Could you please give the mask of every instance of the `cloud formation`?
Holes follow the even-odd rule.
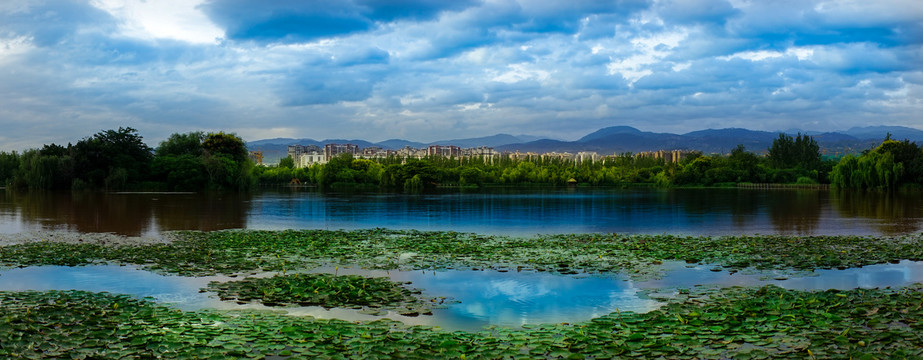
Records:
[[[126,126],[137,128],[153,146],[173,132],[226,130],[250,140],[271,137],[361,138],[377,141],[393,138],[421,141],[512,133],[574,139],[605,126],[628,125],[651,131],[685,132],[709,128],[837,130],[879,124],[923,127],[923,4],[916,0],[864,1],[656,0],[480,0],[458,1],[415,0],[273,1],[241,0],[13,0],[0,3],[0,128],[0,150],[20,150],[52,142],[67,143],[101,130]]]

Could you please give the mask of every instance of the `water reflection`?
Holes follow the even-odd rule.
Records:
[[[783,288],[797,290],[822,290],[831,289],[848,290],[858,288],[904,287],[923,281],[923,262],[905,260],[895,264],[879,264],[841,270],[835,269],[822,269],[796,276],[780,271],[768,271],[750,274],[740,273],[730,273],[726,271],[713,271],[714,265],[687,265],[681,262],[668,262],[663,265],[669,269],[662,279],[645,281],[635,284],[640,288],[686,288],[697,285],[740,286],[754,286],[775,285]]]
[[[401,280],[412,281],[414,287],[425,289],[425,294],[433,296],[450,296],[461,301],[440,313],[439,326],[454,328],[491,325],[516,327],[528,324],[536,324],[584,321],[617,311],[647,312],[659,306],[658,302],[639,298],[633,283],[620,278],[586,277],[582,278],[530,272],[516,273],[503,273],[492,271],[444,271],[440,272],[400,272],[391,277]]]
[[[424,289],[424,296],[431,297],[446,296],[462,301],[445,309],[436,309],[431,316],[405,317],[390,312],[386,317],[415,325],[432,325],[451,330],[479,330],[488,325],[516,327],[526,324],[534,324],[584,321],[616,311],[646,312],[659,307],[659,302],[638,297],[630,282],[609,278],[577,278],[538,273],[510,273],[467,271],[425,272],[415,271],[393,272],[354,270],[342,270],[340,274],[355,273],[370,276],[389,276],[396,281],[410,281],[413,287]],[[275,309],[256,304],[239,305],[233,302],[223,302],[208,294],[198,292],[210,281],[230,281],[228,277],[209,277],[195,278],[160,275],[140,270],[133,266],[95,265],[78,267],[44,266],[22,268],[0,271],[0,291],[49,290],[78,290],[127,294],[139,297],[149,297],[185,310],[212,308],[227,310],[238,309]],[[372,320],[380,317],[365,315],[349,309],[325,309],[318,307],[284,308],[292,315],[308,315],[319,318],[338,318],[348,320]]]
[[[888,192],[866,191],[831,191],[832,202],[843,217],[860,217],[876,220],[872,223],[881,233],[893,235],[912,233],[920,230],[920,218],[923,211],[923,192],[918,191]]]
[[[659,302],[639,297],[637,289],[689,288],[700,285],[739,286],[760,286],[771,284],[790,289],[807,290],[902,287],[923,281],[923,262],[902,261],[898,264],[883,264],[843,270],[818,270],[811,276],[774,280],[775,273],[746,274],[710,271],[713,267],[701,265],[689,268],[678,262],[669,262],[664,265],[667,269],[664,279],[633,283],[621,277],[565,276],[534,272],[510,272],[451,270],[445,271],[371,271],[360,269],[319,269],[315,271],[370,276],[388,276],[395,281],[410,281],[412,287],[424,289],[423,295],[430,298],[444,296],[460,301],[443,309],[435,309],[432,316],[407,317],[389,313],[386,317],[410,324],[439,326],[449,330],[478,330],[487,325],[518,327],[525,324],[572,323],[585,321],[617,311],[647,312],[661,306]],[[0,270],[0,291],[47,290],[79,290],[128,294],[140,297],[149,297],[185,310],[212,308],[227,310],[240,309],[270,309],[258,304],[239,305],[234,302],[220,301],[211,294],[198,292],[210,281],[228,281],[233,279],[218,276],[194,278],[160,275],[140,270],[133,266],[96,265],[77,267],[45,266]],[[348,309],[325,309],[317,307],[283,308],[292,315],[308,315],[320,318],[338,318],[346,320],[372,320],[376,317]]]
[[[133,236],[155,233],[168,230],[216,230],[246,227],[246,215],[249,210],[252,195],[232,194],[217,194],[211,195],[171,193],[109,193],[87,192],[32,192],[20,193],[7,191],[0,193],[0,232],[8,233],[41,230],[67,230],[81,232],[105,232]]]
[[[772,234],[813,235],[857,234],[862,235],[898,235],[919,231],[923,220],[923,195],[868,192],[843,193],[819,190],[695,189],[500,189],[422,194],[363,193],[355,194],[322,193],[311,189],[258,192],[254,194],[50,193],[0,192],[0,232],[11,233],[45,229],[60,229],[84,232],[112,232],[127,235],[155,234],[164,230],[212,230],[236,228],[269,229],[359,229],[381,227],[400,229],[443,230],[524,236],[545,233],[618,233],[710,235]]]
[[[824,191],[796,189],[789,190],[771,190],[767,192],[771,195],[766,197],[766,202],[769,215],[777,233],[789,235],[810,235],[816,233],[819,224],[822,211],[822,206],[828,193]]]

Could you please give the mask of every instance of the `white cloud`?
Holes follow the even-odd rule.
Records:
[[[92,0],[91,4],[107,12],[120,21],[123,35],[143,39],[171,39],[200,44],[216,43],[223,35],[223,31],[213,24],[198,8],[201,4],[202,0]]]
[[[272,41],[273,28],[260,33],[267,40],[221,39],[225,32],[199,11],[200,0],[89,0],[95,8],[75,0],[0,3],[0,125],[23,138],[14,144],[37,146],[48,140],[65,143],[105,128],[132,125],[151,139],[164,139],[170,132],[200,129],[234,131],[250,140],[262,137],[363,138],[380,140],[399,137],[419,141],[488,135],[500,132],[579,137],[602,126],[622,124],[679,132],[695,130],[714,124],[779,129],[805,118],[815,119],[817,126],[861,124],[886,118],[893,123],[918,123],[923,104],[923,53],[911,38],[923,29],[922,2],[735,0],[715,11],[687,14],[667,13],[662,1],[646,7],[640,0],[634,11],[594,13],[603,2],[580,2],[588,10],[570,11],[571,0],[548,5],[536,0],[495,0],[420,20],[407,17],[329,36]],[[71,124],[66,133],[54,133],[62,119]],[[0,138],[0,151],[14,140]],[[247,9],[234,14],[247,22]],[[294,2],[290,6],[311,6],[311,2]]]
[[[731,59],[738,58],[753,61],[761,61],[788,56],[792,56],[801,61],[810,60],[814,55],[816,47],[796,47],[787,49],[785,52],[766,50],[746,51],[735,53],[731,55],[718,57],[717,59],[726,61]]]
[[[636,83],[639,79],[654,73],[648,66],[663,62],[664,58],[671,54],[671,50],[687,37],[688,33],[684,31],[678,31],[674,32],[666,32],[650,36],[642,37],[638,37],[630,40],[632,55],[624,57],[613,56],[612,61],[607,66],[608,73],[611,75],[619,74],[631,84]]]
[[[33,49],[32,40],[31,38],[24,36],[20,36],[12,38],[0,38],[0,64],[26,53]]]
[[[546,80],[550,77],[551,73],[545,70],[539,69],[531,64],[519,63],[521,64],[512,64],[508,66],[509,70],[493,77],[491,80],[494,81],[506,83],[514,83],[526,80],[535,80],[542,82]]]

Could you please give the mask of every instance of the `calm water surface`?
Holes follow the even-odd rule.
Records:
[[[474,192],[450,192],[416,195],[392,194],[326,194],[311,190],[267,191],[249,194],[91,193],[28,193],[0,192],[0,234],[49,229],[88,232],[109,232],[127,235],[149,235],[168,230],[273,229],[352,229],[380,227],[402,229],[439,230],[515,235],[529,235],[545,233],[624,233],[712,235],[761,234],[832,235],[838,234],[897,235],[919,232],[923,223],[923,193],[893,194],[804,190],[706,189],[646,189],[638,190],[577,188],[573,189],[497,190]]]

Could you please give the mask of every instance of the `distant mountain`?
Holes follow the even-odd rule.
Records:
[[[616,136],[629,134],[630,135],[638,135],[643,134],[643,132],[635,128],[628,126],[614,126],[601,129],[587,135],[578,140],[578,142],[587,142],[595,140],[604,139],[610,138]]]
[[[729,152],[739,144],[744,146],[748,151],[759,153],[765,152],[771,145],[774,139],[778,138],[778,133],[750,130],[738,128],[728,128],[724,129],[711,129],[687,133],[683,142],[685,148],[699,150],[708,153],[725,153]]]
[[[520,134],[518,135],[513,135],[517,138],[520,139],[520,142],[529,142],[543,139],[547,139],[544,137],[537,136]],[[551,138],[547,138],[553,140],[558,140]]]
[[[452,145],[466,148],[484,146],[492,147],[499,151],[543,152],[569,152],[592,151],[602,154],[664,150],[695,150],[707,153],[728,153],[740,143],[749,151],[764,154],[781,132],[758,131],[738,128],[709,129],[680,134],[647,132],[628,126],[614,126],[597,130],[575,141],[565,141],[522,135],[499,134],[483,137],[444,140],[428,143],[415,142],[399,139],[392,139],[376,143],[361,140],[327,139],[323,140],[278,138],[253,141],[246,144],[252,150],[263,150],[265,162],[272,163],[285,156],[289,145],[316,145],[322,147],[328,143],[348,143],[355,144],[362,148],[375,146],[394,150],[406,147],[423,148],[429,145]],[[891,132],[893,139],[923,142],[923,130],[899,126],[874,126],[870,127],[855,127],[843,132],[806,132],[793,128],[783,132],[793,137],[799,133],[812,136],[818,143],[824,153],[833,155],[848,152],[856,152],[876,146]]]
[[[850,135],[863,140],[876,140],[880,142],[886,137],[889,132],[894,140],[902,140],[907,139],[911,141],[923,141],[923,131],[912,128],[900,126],[871,126],[867,127],[854,127],[844,132],[845,134]]]
[[[248,148],[255,146],[280,145],[288,146],[294,144],[313,144],[318,142],[312,139],[302,139],[280,138],[274,138],[272,139],[267,139],[252,141],[247,143]]]
[[[381,147],[384,149],[400,149],[409,146],[413,148],[421,148],[427,146],[427,145],[423,143],[415,142],[399,139],[391,139],[376,143],[376,145]]]
[[[564,141],[547,139],[538,140],[524,143],[503,145],[496,147],[496,150],[513,152],[517,151],[522,152],[540,152],[538,153],[557,151],[569,151],[572,142],[568,142]]]
[[[662,150],[694,150],[706,153],[728,153],[739,144],[744,146],[747,150],[756,153],[765,153],[779,135],[779,132],[758,131],[738,128],[712,129],[696,131],[680,135],[678,134],[645,132],[629,126],[616,126],[600,129],[574,142],[541,140],[526,143],[501,146],[497,149],[502,151],[545,152],[569,152],[592,151],[602,154],[611,154],[627,152],[638,152]],[[854,152],[873,147],[881,140],[875,142],[840,133],[815,133],[812,137],[816,140],[823,151],[827,154]],[[795,137],[800,131],[796,130],[786,134]]]
[[[443,140],[430,143],[429,145],[453,145],[465,148],[479,147],[482,146],[496,147],[509,144],[522,143],[524,140],[508,134],[498,134],[491,136],[474,138]]]
[[[662,148],[651,148],[652,145],[657,144],[663,146],[663,149],[684,149],[685,145],[682,141],[682,137],[677,134],[645,132],[632,128],[623,127],[620,129],[615,129],[607,135],[597,132],[578,140],[580,150],[585,151],[592,151],[611,154],[615,153],[634,152],[653,150],[657,150]]]

